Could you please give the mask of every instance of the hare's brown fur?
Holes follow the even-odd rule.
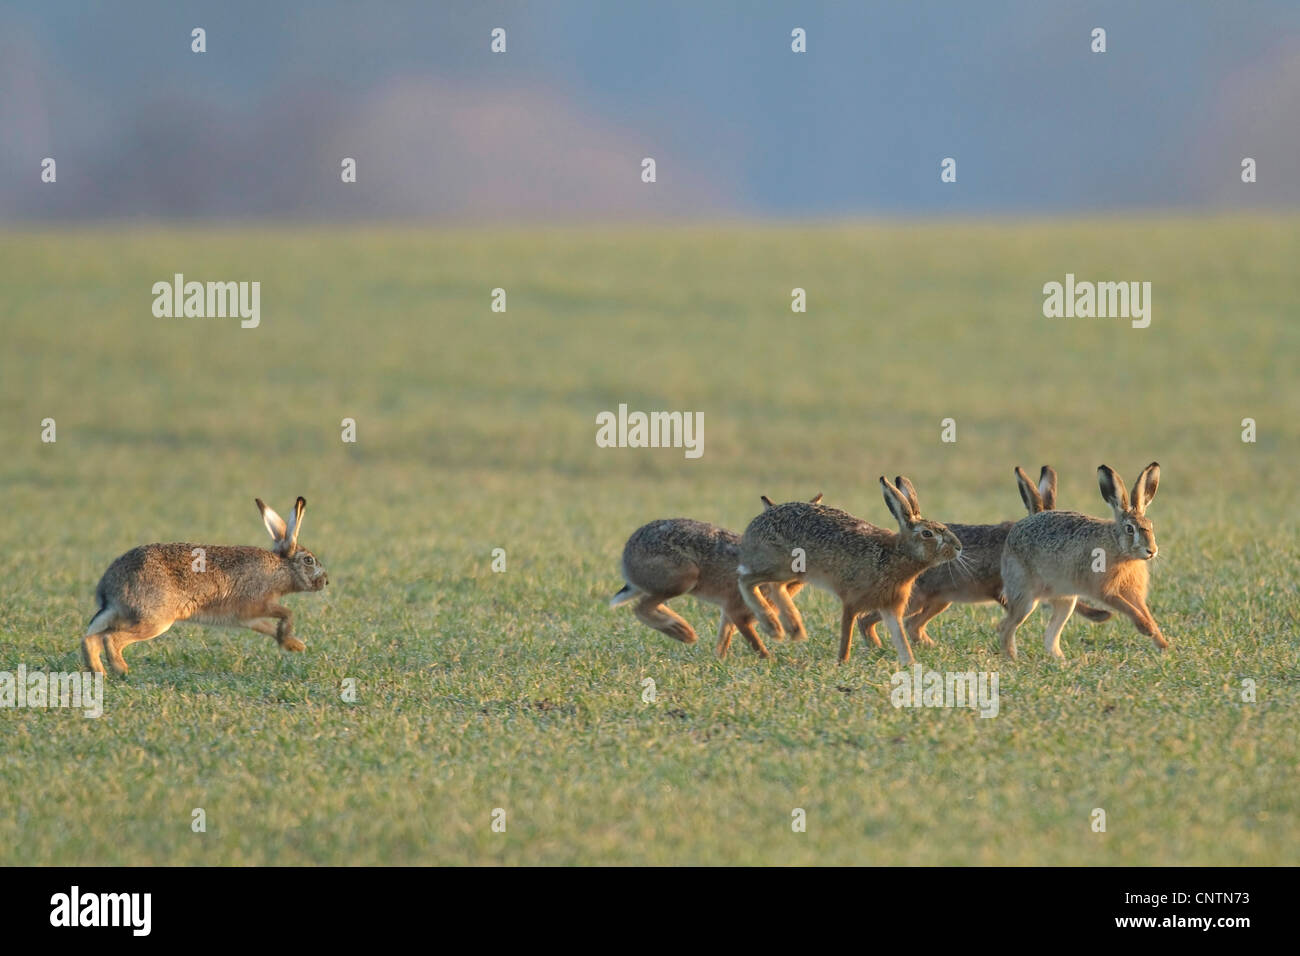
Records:
[[[915,644],[933,646],[934,642],[928,634],[927,624],[954,603],[1002,602],[1001,556],[1005,542],[1014,522],[1006,521],[999,524],[946,524],[962,543],[962,555],[957,561],[943,563],[927,570],[918,577],[913,587],[904,622],[908,637]],[[1050,466],[1043,465],[1037,487],[1032,483],[1021,468],[1015,469],[1022,500],[1030,514],[1056,508],[1057,475]],[[871,612],[859,618],[859,626],[863,637],[879,648],[881,643],[875,629],[880,617],[879,612]],[[1111,618],[1111,613],[1079,603],[1078,612],[1094,622]]]
[[[740,543],[740,591],[765,632],[778,637],[784,625],[759,588],[767,584],[786,585],[808,581],[835,593],[842,602],[840,662],[850,659],[853,623],[859,615],[880,610],[902,662],[910,663],[913,657],[899,620],[907,604],[914,581],[926,569],[956,556],[962,549],[957,537],[943,524],[922,519],[911,482],[901,479],[902,491],[881,477],[886,502],[899,524],[899,533],[884,530],[841,510],[810,503],[794,502],[767,509],[751,521]],[[803,634],[803,625],[796,609],[786,608],[797,634]]]
[[[1109,521],[1073,512],[1045,511],[1020,520],[1009,533],[1001,564],[1007,611],[999,629],[1003,652],[1013,659],[1016,655],[1016,630],[1042,599],[1052,604],[1053,612],[1043,639],[1047,653],[1056,658],[1063,658],[1058,639],[1080,595],[1125,615],[1161,650],[1169,646],[1147,605],[1148,562],[1157,555],[1154,528],[1144,511],[1156,494],[1160,475],[1159,464],[1153,462],[1140,473],[1130,499],[1119,476],[1106,465],[1099,466],[1098,477],[1103,499],[1111,505],[1114,518]],[[1095,570],[1098,552],[1104,559],[1104,568]]]
[[[770,656],[754,626],[754,618],[738,589],[739,536],[725,528],[683,517],[650,522],[635,531],[626,543],[622,558],[622,574],[627,584],[609,600],[612,607],[635,601],[634,613],[643,623],[685,644],[695,643],[698,637],[690,624],[666,606],[665,602],[685,593],[720,607],[717,654],[725,658],[735,631],[739,630],[761,658]],[[793,597],[803,585],[797,584],[789,587],[772,587],[767,593],[783,607],[793,609]],[[764,507],[774,507],[764,495]]]
[[[313,554],[295,543],[306,501],[299,497],[292,526],[286,526],[275,512],[258,502],[276,544],[274,551],[245,546],[196,545],[189,543],[150,544],[132,549],[113,561],[95,589],[100,608],[90,622],[82,642],[83,660],[92,671],[104,672],[101,654],[107,652],[110,665],[117,675],[128,672],[121,651],[131,644],[159,636],[179,621],[249,628],[274,637],[284,650],[301,651],[305,647],[292,633],[292,612],[278,602],[285,594],[322,589],[329,578]]]

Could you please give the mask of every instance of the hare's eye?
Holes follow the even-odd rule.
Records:
[[[922,531],[922,537],[929,538],[933,537],[933,532],[927,529]]]
[[[314,558],[310,554],[305,557],[305,563],[310,566],[314,566],[316,562]]]
[[[1126,524],[1125,529],[1126,533],[1130,534],[1134,534],[1134,527],[1130,524]]]

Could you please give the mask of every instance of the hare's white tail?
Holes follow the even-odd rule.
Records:
[[[88,623],[84,636],[89,636],[95,634],[100,633],[108,629],[115,616],[115,612],[106,605],[101,605],[101,607]]]
[[[640,593],[637,589],[626,583],[622,589],[610,598],[608,603],[610,607],[617,607],[635,600]]]

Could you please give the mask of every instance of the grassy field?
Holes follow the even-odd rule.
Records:
[[[130,677],[109,683],[101,720],[65,710],[0,709],[0,863],[393,864],[1282,864],[1300,855],[1297,475],[1300,222],[1290,219],[528,231],[89,231],[0,234],[4,456],[0,466],[0,669],[74,670],[99,575],[116,555],[146,541],[267,544],[253,496],[287,513],[297,493],[310,501],[301,538],[330,569],[328,592],[288,597],[308,651],[288,656],[263,635],[185,625],[126,652]],[[827,502],[888,526],[876,476],[910,475],[928,517],[969,523],[1020,514],[1012,467],[1052,463],[1061,474],[1060,506],[1105,516],[1094,472],[1105,461],[1130,482],[1149,460],[1162,463],[1151,608],[1174,647],[1162,656],[1125,621],[1066,626],[1064,667],[1043,659],[1041,609],[1022,629],[1017,663],[998,659],[993,606],[954,608],[930,625],[939,647],[917,651],[927,668],[999,672],[1000,714],[890,706],[894,654],[859,646],[847,667],[835,664],[838,605],[821,591],[800,595],[811,638],[759,662],[738,637],[726,662],[711,656],[714,610],[685,597],[674,604],[702,633],[699,645],[681,646],[607,606],[626,535],[650,518],[686,515],[743,530],[764,494],[782,500],[825,492]],[[261,327],[246,331],[231,319],[154,319],[151,286],[178,271],[193,279],[261,281]],[[1070,272],[1082,279],[1152,281],[1153,323],[1042,317],[1042,286]],[[596,447],[595,416],[622,403],[633,409],[703,411],[705,454]],[[794,286],[808,290],[808,313],[790,311]],[[507,289],[508,312],[489,310],[494,287]],[[342,418],[356,419],[357,443],[340,441]],[[39,441],[44,418],[57,420],[57,443]],[[807,811],[807,832],[791,832],[792,809]],[[205,809],[207,832],[191,832],[192,809]],[[1246,417],[1258,422],[1258,442],[1240,440]],[[1107,832],[1092,832],[1092,809],[1107,811]],[[491,571],[493,548],[507,550],[506,572]],[[947,417],[957,420],[957,442],[939,440]],[[356,703],[340,699],[344,679],[357,680]],[[507,810],[505,834],[490,829],[496,807]],[[1256,702],[1241,701],[1242,680],[1257,682]],[[657,702],[641,701],[645,677],[656,681]]]

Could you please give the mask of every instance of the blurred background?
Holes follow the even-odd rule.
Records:
[[[0,218],[12,220],[187,219],[539,221],[639,218],[829,217],[1064,213],[1141,209],[1275,208],[1300,201],[1300,7],[1293,0],[1040,3],[1029,0],[962,3],[524,2],[176,2],[0,3]],[[44,188],[37,171],[46,155],[58,160],[58,189]],[[640,188],[641,157],[657,159],[659,189]],[[358,184],[338,189],[343,156],[358,159]],[[940,189],[939,161],[958,159],[958,185]],[[1247,188],[1239,180],[1242,156],[1257,159],[1260,179]],[[494,27],[508,31],[505,55],[488,52]],[[807,30],[807,54],[790,52],[792,28]],[[1105,55],[1089,50],[1094,27],[1108,31]],[[207,53],[190,52],[193,27],[206,29]]]

